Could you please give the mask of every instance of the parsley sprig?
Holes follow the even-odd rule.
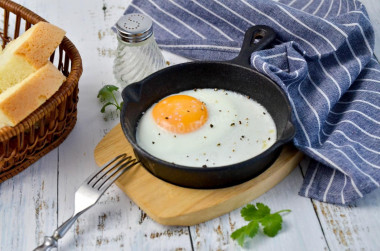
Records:
[[[279,231],[282,227],[282,217],[279,213],[288,212],[292,211],[288,209],[279,211],[275,213],[271,214],[270,212],[270,208],[262,203],[256,203],[256,206],[251,204],[246,205],[245,207],[241,209],[241,215],[246,221],[250,221],[247,225],[240,228],[235,231],[231,234],[231,238],[237,241],[240,246],[243,246],[246,238],[247,237],[253,238],[257,234],[259,229],[259,225],[261,224],[264,234],[270,237],[276,236]]]
[[[105,113],[105,108],[108,106],[115,106],[117,112],[118,109],[120,111],[123,104],[123,102],[122,102],[119,104],[115,95],[114,92],[117,92],[119,88],[113,85],[106,85],[100,89],[97,96],[100,100],[100,101],[104,103],[103,107],[101,108],[101,112],[104,113]]]

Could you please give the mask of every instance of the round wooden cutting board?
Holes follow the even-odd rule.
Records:
[[[177,186],[166,182],[154,176],[150,173],[140,164],[134,166],[116,181],[116,184],[148,215],[157,222],[164,225],[175,225],[186,226],[198,224],[220,216],[244,205],[263,194],[281,181],[295,168],[302,158],[302,154],[290,145],[286,145],[275,163],[263,173],[255,178],[241,184],[230,187],[217,189],[194,189]],[[108,162],[109,160],[122,153],[126,153],[135,157],[131,146],[124,136],[120,124],[112,129],[98,144],[94,151],[95,162],[100,166]]]

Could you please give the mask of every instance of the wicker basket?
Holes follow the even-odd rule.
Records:
[[[23,170],[56,147],[66,138],[73,128],[76,122],[78,95],[78,82],[82,72],[82,65],[81,58],[77,50],[70,40],[65,37],[60,45],[50,59],[57,68],[63,72],[67,79],[56,93],[41,106],[20,123],[14,127],[5,127],[0,129],[0,183],[10,178]],[[4,14],[4,25],[0,29],[0,44],[4,47],[7,42],[18,37],[23,32],[39,21],[46,21],[29,10],[17,4],[7,0],[0,0],[0,9]]]

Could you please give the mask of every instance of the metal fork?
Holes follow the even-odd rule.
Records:
[[[52,236],[45,236],[43,244],[34,249],[34,251],[40,251],[49,250],[57,247],[58,240],[63,237],[79,216],[93,206],[100,198],[113,182],[123,174],[127,170],[139,162],[126,154],[121,154],[103,166],[100,171],[97,171],[88,177],[78,189],[75,194],[75,207],[73,216],[70,218],[55,230]]]

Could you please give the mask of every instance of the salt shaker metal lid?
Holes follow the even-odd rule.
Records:
[[[130,43],[136,43],[141,42],[149,38],[153,34],[152,21],[149,17],[139,13],[134,13],[122,16],[117,22],[116,27],[117,33],[121,40]]]

